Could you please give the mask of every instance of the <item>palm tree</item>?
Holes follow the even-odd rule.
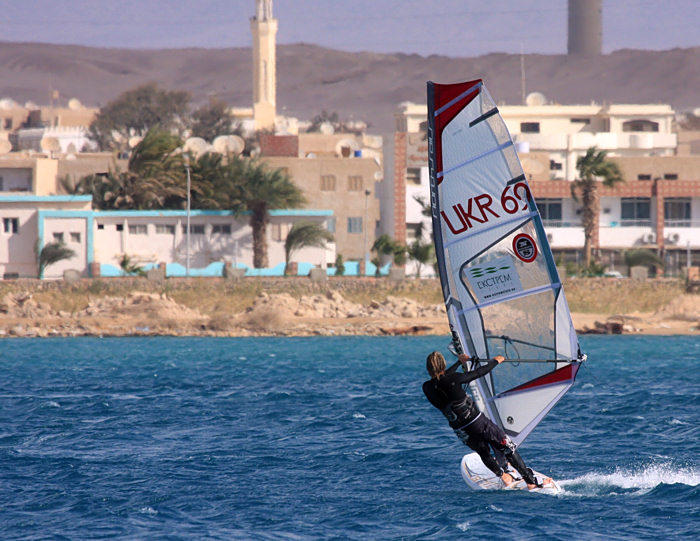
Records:
[[[253,243],[253,263],[255,268],[264,268],[269,266],[267,248],[266,229],[269,222],[269,212],[273,209],[299,208],[307,202],[301,190],[291,180],[286,172],[281,169],[271,169],[264,163],[253,160],[246,160],[238,163],[234,160],[231,167],[238,167],[243,163],[242,178],[239,182],[234,178],[230,178],[230,193],[221,195],[227,199],[234,211],[247,211],[251,212],[249,223],[252,229]]]
[[[147,209],[178,208],[186,198],[184,161],[182,156],[175,151],[182,145],[178,137],[159,129],[151,129],[134,149],[128,163],[128,170],[123,172],[116,168],[105,175],[89,175],[80,179],[71,192],[89,194],[93,196],[93,207],[101,209]]]
[[[607,187],[611,187],[620,182],[624,182],[617,164],[606,159],[607,153],[594,147],[590,147],[584,156],[580,156],[577,160],[576,166],[580,178],[572,182],[571,189],[572,198],[577,201],[580,194],[582,206],[582,218],[585,238],[584,247],[585,266],[589,267],[591,263],[592,239],[597,226],[600,207],[600,203],[597,178],[602,178],[602,184]]]
[[[46,267],[59,261],[72,258],[76,255],[75,251],[65,245],[63,242],[58,241],[56,242],[48,243],[39,251],[38,260],[38,265],[39,269],[38,276],[41,280],[43,277]]]
[[[377,238],[372,246],[371,250],[376,252],[380,258],[383,256],[390,256],[394,264],[402,267],[406,261],[406,255],[407,247],[394,240],[391,236],[384,234]]]
[[[304,247],[324,247],[326,242],[330,242],[334,240],[334,236],[320,224],[312,222],[298,222],[293,225],[286,238],[284,247],[285,251],[285,275],[293,254],[300,249]]]

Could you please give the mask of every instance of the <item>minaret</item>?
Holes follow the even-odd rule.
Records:
[[[251,18],[251,29],[253,40],[253,110],[255,130],[268,129],[274,129],[276,112],[276,43],[277,21],[272,15],[272,0],[256,0],[256,15]]]

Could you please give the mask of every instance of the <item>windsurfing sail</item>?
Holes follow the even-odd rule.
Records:
[[[584,360],[542,221],[509,133],[496,105],[481,80],[454,84],[428,83],[430,193],[434,242],[445,304],[455,347],[479,361],[503,354],[508,360],[476,382],[484,412],[519,445],[573,384],[580,362]]]

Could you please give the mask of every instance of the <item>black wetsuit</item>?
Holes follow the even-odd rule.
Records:
[[[527,468],[512,442],[501,428],[494,424],[487,416],[482,414],[471,398],[463,389],[463,385],[489,373],[499,362],[492,360],[476,369],[465,373],[457,372],[458,362],[446,370],[440,378],[426,381],[423,385],[423,391],[431,404],[442,412],[461,441],[478,453],[484,464],[499,477],[503,474],[506,464],[499,463],[492,455],[490,447],[494,449],[497,456],[504,455],[526,481],[531,484],[537,484],[531,470]]]

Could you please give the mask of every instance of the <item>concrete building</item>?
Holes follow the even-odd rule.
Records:
[[[313,133],[293,136],[265,136],[261,138],[261,158],[272,167],[284,169],[301,189],[312,207],[332,210],[326,225],[335,238],[337,252],[342,255],[345,261],[364,261],[370,259],[369,250],[376,239],[380,215],[377,186],[382,182],[381,148],[382,138],[374,136],[355,136],[347,134],[326,135]]]
[[[603,262],[611,266],[620,265],[622,250],[633,248],[651,248],[666,260],[666,271],[673,275],[689,263],[700,265],[700,155],[690,154],[693,140],[679,152],[678,134],[674,132],[674,111],[667,105],[599,105],[565,106],[547,103],[542,95],[529,95],[526,106],[499,105],[499,110],[511,133],[526,174],[544,221],[553,251],[565,261],[581,262],[584,237],[579,204],[571,198],[570,181],[577,179],[576,160],[592,146],[608,151],[608,157],[619,164],[625,182],[613,188],[601,188],[601,211],[594,239],[594,248]],[[427,201],[429,190],[426,127],[427,106],[404,102],[399,107],[392,151],[393,169],[383,200],[382,215],[391,217],[382,230],[400,241],[410,243],[419,221],[430,231],[430,221],[421,215],[421,207],[413,198],[419,194]]]

